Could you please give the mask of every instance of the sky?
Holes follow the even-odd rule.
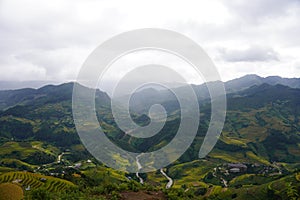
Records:
[[[192,39],[202,47],[213,61],[218,70],[223,81],[229,80],[248,74],[256,74],[262,76],[300,77],[300,0],[259,0],[245,1],[239,0],[209,1],[189,0],[185,1],[167,0],[153,0],[149,1],[133,0],[53,0],[49,1],[31,0],[0,0],[0,81],[33,81],[31,80],[65,82],[75,80],[82,65],[90,53],[100,44],[110,38],[123,32],[143,28],[161,28],[178,32]],[[138,55],[133,59],[125,59],[124,62],[135,64],[142,62],[146,56],[164,62],[169,61],[169,57],[151,53],[143,56]],[[115,72],[110,74],[107,79],[114,79]],[[190,75],[191,82],[198,82]],[[173,60],[172,65],[176,65],[176,59]]]

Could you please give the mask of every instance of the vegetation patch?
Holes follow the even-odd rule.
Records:
[[[11,183],[1,183],[0,186],[0,200],[19,200],[23,199],[24,196],[22,188],[19,185]]]

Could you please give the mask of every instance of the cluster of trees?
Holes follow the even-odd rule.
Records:
[[[22,122],[21,121],[12,119],[13,120],[6,120],[0,123],[0,136],[11,139],[12,138],[19,140],[25,140],[31,138],[29,137],[33,137],[33,127],[30,123]]]
[[[36,135],[36,139],[47,142],[52,143],[57,146],[62,147],[69,147],[73,145],[80,144],[80,139],[75,130],[71,132],[67,132],[61,128],[57,128],[56,124],[45,122],[40,126],[40,128],[35,135]]]
[[[35,152],[26,158],[24,161],[28,163],[37,165],[38,164],[45,164],[53,162],[56,160],[56,157],[52,155],[39,151],[37,151]]]

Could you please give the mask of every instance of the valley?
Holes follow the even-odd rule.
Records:
[[[0,91],[0,188],[10,188],[16,186],[23,191],[22,195],[29,199],[107,199],[133,199],[137,196],[158,199],[298,199],[300,192],[300,90],[294,79],[292,84],[281,85],[289,81],[276,78],[270,83],[271,78],[264,79],[256,76],[248,76],[225,83],[227,92],[227,114],[224,128],[214,149],[204,158],[198,159],[198,153],[209,124],[211,111],[209,102],[204,85],[194,86],[201,109],[200,123],[197,134],[193,142],[186,152],[172,164],[162,169],[147,173],[129,173],[109,168],[94,158],[83,146],[74,126],[72,111],[72,94],[73,82],[55,86],[50,85],[37,89],[25,89],[5,91]],[[134,108],[132,118],[139,124],[146,125],[149,121],[149,117],[144,112],[152,103],[160,103],[166,107],[168,120],[164,127],[157,135],[147,139],[136,138],[122,132],[117,126],[112,115],[110,105],[110,97],[104,92],[96,90],[96,110],[99,123],[110,140],[119,146],[133,152],[147,152],[160,149],[171,141],[178,128],[179,121],[178,103],[173,96],[168,96],[168,91],[147,90],[136,94],[130,106]],[[137,156],[136,163],[139,169],[142,167]],[[139,95],[148,96],[146,101]],[[274,84],[275,79],[282,84]]]

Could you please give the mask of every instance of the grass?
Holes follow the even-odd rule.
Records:
[[[38,166],[36,165],[32,165],[25,162],[21,161],[17,159],[3,158],[5,159],[2,159],[0,160],[3,165],[7,165],[9,166],[13,164],[20,167],[21,166],[27,166],[25,167],[30,168],[32,169]]]
[[[22,188],[16,184],[8,183],[3,183],[1,184],[0,185],[0,200],[19,200],[23,199],[24,196]]]
[[[223,189],[221,186],[214,186],[211,191],[210,195],[215,195],[221,193]]]
[[[1,121],[3,121],[15,120],[25,123],[30,123],[32,125],[36,124],[35,123],[35,122],[29,119],[19,117],[11,116],[3,116],[5,117],[1,117]]]
[[[151,172],[147,173],[147,182],[152,185],[161,186],[165,186],[167,181],[165,177],[158,171],[160,170],[153,172]]]
[[[251,151],[247,151],[249,152],[246,152],[247,157],[248,157],[253,160],[263,164],[266,165],[270,165],[270,162],[265,159],[263,159],[263,158],[256,155]]]
[[[246,157],[245,159],[243,152],[233,152],[227,153],[227,152],[216,149],[215,149],[208,155],[211,157],[216,159],[220,159],[227,162],[232,163],[237,163],[246,161]]]
[[[212,168],[215,167],[215,164],[210,162],[210,161],[199,160],[195,160],[195,161],[179,164],[173,166],[169,168],[168,173],[169,176],[174,179],[174,188],[180,188],[183,184],[193,186],[201,185],[201,186],[205,185],[206,188],[207,186],[205,183],[201,181]]]
[[[7,172],[15,171],[17,170],[13,168],[0,166],[0,175]]]
[[[243,174],[243,175],[236,177],[229,182],[230,186],[234,186],[241,185],[245,186],[248,185],[261,185],[265,183],[271,182],[273,180],[277,178],[275,177],[268,177],[260,175],[250,174]]]
[[[84,171],[82,171],[83,174],[89,177],[92,177],[97,180],[101,180],[101,182],[105,184],[112,183],[119,183],[122,181],[127,181],[126,176],[125,178],[125,173],[121,171],[117,171],[111,168],[108,168],[103,166],[99,166],[95,168],[90,168]]]
[[[295,187],[300,187],[300,185],[299,180],[297,183],[296,177],[295,179],[296,174],[292,175],[289,175],[279,179],[275,180],[259,185],[255,186],[256,185],[248,186],[244,185],[243,187],[238,189],[230,188],[231,192],[237,194],[237,198],[234,198],[237,200],[252,199],[256,199],[263,200],[270,199],[273,198],[269,196],[268,191],[269,190],[273,190],[276,194],[281,196],[280,200],[281,199],[287,199],[286,192],[286,187],[287,183],[292,183]],[[246,179],[254,175],[250,175],[249,177],[245,176],[237,178],[236,181],[240,180],[244,181],[246,181],[241,179]]]
[[[208,188],[207,194],[206,192],[205,197],[208,197],[218,195],[222,192],[223,192],[223,188],[220,186],[214,186],[210,188]]]
[[[250,127],[240,129],[239,132],[242,136],[248,139],[250,140],[248,141],[256,142],[256,140],[261,141],[263,141],[268,136],[267,132],[267,128],[258,126],[248,126]]]
[[[15,166],[15,168],[22,168],[22,165],[26,170],[35,168],[37,163],[35,162],[37,161],[32,161],[32,158],[35,153],[40,153],[44,155],[55,157],[60,153],[59,149],[51,145],[38,141],[24,142],[8,141],[1,145],[0,146],[0,162],[4,165],[2,166],[10,167]]]
[[[246,141],[245,143],[242,139],[238,138],[240,139],[237,139],[229,137],[226,137],[226,133],[222,133],[224,136],[223,135],[220,139],[227,144],[230,144],[243,147],[247,147]]]
[[[43,147],[43,145],[44,143],[40,141],[32,141],[31,144],[32,148],[34,148],[38,150],[46,153],[49,154],[56,156],[60,153],[60,150],[57,148],[51,145],[46,145],[46,147]]]
[[[112,156],[112,160],[113,158],[117,164],[118,162],[118,167],[122,167],[123,171],[125,171],[127,166],[130,166],[130,164],[128,160],[124,158],[119,154],[113,154]]]
[[[0,146],[0,156],[6,156],[11,154],[15,152],[16,153],[20,154],[17,158],[24,159],[34,152],[39,151],[36,149],[32,148],[32,146],[28,143],[30,145],[26,146],[21,146],[20,143],[12,141],[8,142],[7,142]]]

